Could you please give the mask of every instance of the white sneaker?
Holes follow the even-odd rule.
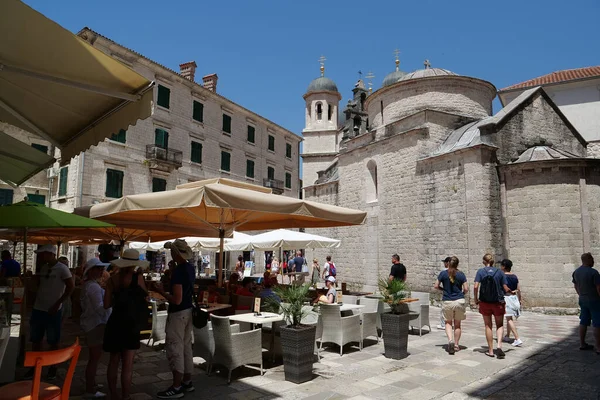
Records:
[[[96,393],[84,393],[83,398],[86,399],[100,399],[105,398],[108,396],[104,393],[99,391],[94,392]]]
[[[520,339],[515,340],[512,344],[512,346],[518,347],[522,345],[523,343],[524,342]]]
[[[445,327],[441,325],[437,325],[437,327],[435,327],[439,330],[445,330]]]

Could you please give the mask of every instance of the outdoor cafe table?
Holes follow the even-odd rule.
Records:
[[[262,312],[260,316],[255,315],[254,313],[250,313],[238,314],[227,316],[232,321],[243,322],[251,324],[253,330],[255,325],[261,326],[262,324],[275,322],[282,321],[284,319],[282,315],[270,312]]]
[[[204,310],[209,313],[225,309],[232,307],[233,306],[229,304],[209,303],[206,308],[201,308]]]
[[[342,304],[340,307],[340,312],[349,311],[359,310],[365,307],[365,305],[349,304]]]

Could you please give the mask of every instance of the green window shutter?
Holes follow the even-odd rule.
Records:
[[[275,179],[275,171],[273,167],[268,167],[267,174],[268,179],[273,180]]]
[[[231,153],[225,151],[221,151],[221,170],[229,172],[230,170]]]
[[[124,174],[123,171],[116,170],[110,169],[106,169],[106,191],[105,193],[106,197],[117,198],[122,197],[123,179]]]
[[[169,133],[165,130],[156,127],[155,132],[155,145],[165,149],[169,148],[168,147],[169,137]]]
[[[48,152],[48,146],[35,143],[32,143],[31,146],[32,147],[42,152],[47,154]]]
[[[268,150],[273,151],[275,151],[275,137],[271,135],[269,135],[268,138]]]
[[[65,196],[67,193],[68,173],[68,167],[64,167],[60,169],[59,179],[59,183],[58,196]]]
[[[200,122],[203,122],[203,107],[204,107],[202,103],[195,101],[193,101],[193,120]]]
[[[27,197],[30,202],[33,202],[38,204],[45,205],[46,201],[45,202],[46,197],[44,195],[34,194],[27,194]]]
[[[248,125],[247,134],[247,141],[250,143],[255,143],[255,127]]]
[[[223,114],[222,129],[223,131],[227,133],[231,133],[231,116],[227,115],[228,114]]]
[[[286,143],[286,157],[291,159],[292,157],[292,145],[290,143]]]
[[[157,178],[153,178],[152,181],[152,192],[157,192],[166,191],[166,187],[167,183],[165,179]]]
[[[0,205],[4,205],[11,204],[13,203],[13,199],[14,191],[11,189],[0,189]]]
[[[126,130],[122,129],[117,133],[113,133],[110,138],[110,140],[122,143],[126,143]]]
[[[246,169],[246,177],[250,178],[254,178],[254,170],[255,162],[252,160],[247,160]]]
[[[289,189],[291,189],[292,185],[292,178],[291,173],[286,172],[285,177],[285,187]]]
[[[158,87],[157,104],[162,107],[169,109],[170,105],[170,89],[165,87],[161,85],[158,85]]]
[[[201,143],[193,141],[191,143],[191,161],[197,163],[202,163],[202,150],[203,146],[202,143]]]

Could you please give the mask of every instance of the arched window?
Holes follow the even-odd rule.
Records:
[[[333,113],[333,109],[332,105],[328,105],[328,120],[331,121]]]
[[[366,182],[365,186],[366,192],[366,203],[376,202],[378,199],[378,188],[377,165],[374,160],[370,160],[367,164]]]
[[[322,120],[322,104],[323,103],[319,102],[316,104],[316,108],[317,120]]]

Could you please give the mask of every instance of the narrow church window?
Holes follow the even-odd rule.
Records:
[[[383,124],[383,101],[380,101],[380,110],[382,121]]]
[[[316,105],[316,108],[317,120],[322,120],[322,103],[318,102]]]
[[[367,172],[365,188],[366,190],[366,202],[369,203],[374,202],[378,200],[378,186],[377,169],[377,165],[374,160],[370,160],[367,164]]]
[[[331,121],[333,112],[333,109],[331,105],[328,105],[328,120]]]

